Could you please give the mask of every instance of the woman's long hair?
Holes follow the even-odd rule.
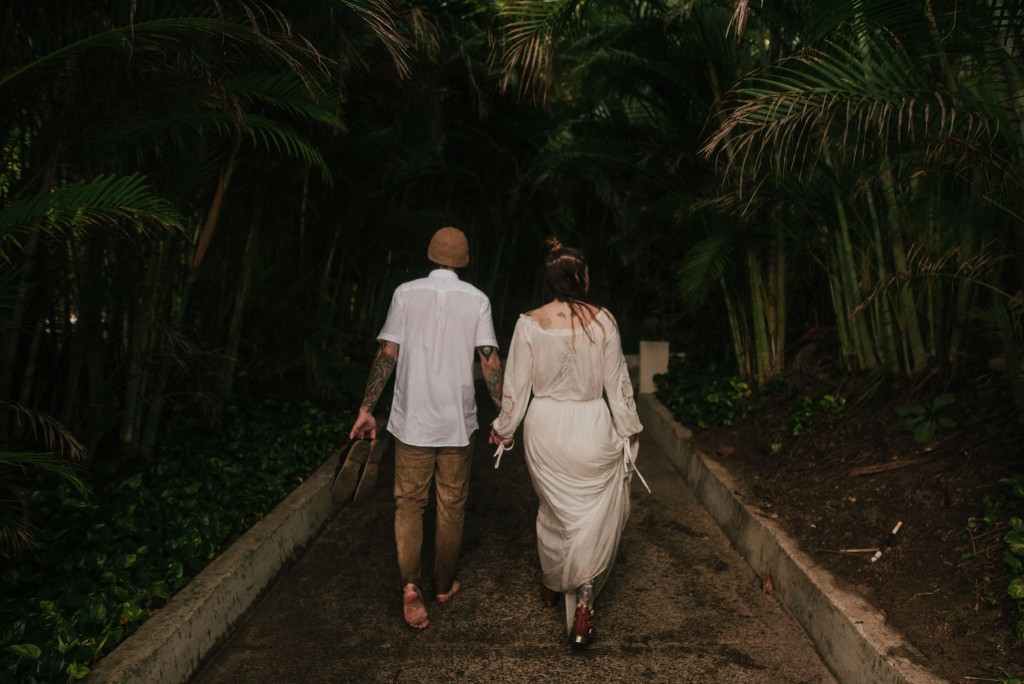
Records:
[[[565,303],[569,306],[571,327],[574,332],[577,319],[591,343],[595,341],[589,323],[593,321],[603,328],[593,315],[596,307],[586,300],[588,284],[588,272],[586,259],[582,251],[564,246],[557,238],[551,237],[546,240],[550,251],[545,262],[545,285],[548,296]]]

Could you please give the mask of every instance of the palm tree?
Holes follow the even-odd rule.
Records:
[[[71,452],[77,457],[111,441],[108,435],[119,434],[123,454],[151,454],[163,421],[163,408],[176,391],[183,402],[224,388],[196,376],[221,377],[231,362],[209,348],[237,348],[246,296],[245,279],[218,293],[197,277],[203,263],[217,250],[216,227],[253,225],[246,216],[225,222],[224,204],[236,166],[276,157],[316,171],[321,182],[329,183],[332,173],[311,136],[342,129],[337,94],[328,87],[333,64],[273,6],[185,4],[84,2],[56,9],[13,5],[5,10],[0,51],[0,92],[6,104],[0,113],[4,165],[0,169],[0,257],[8,264],[0,281],[0,302],[6,323],[0,331],[0,401],[18,410],[0,413],[0,440],[5,468],[52,472],[79,486],[78,473],[44,440],[32,439],[31,425],[45,424],[49,435],[62,435],[64,444],[83,442]],[[357,1],[325,4],[369,26],[369,32],[391,45],[393,61],[402,67],[403,47],[385,4]],[[206,307],[213,295],[224,302],[226,324],[212,345],[201,337],[208,326],[191,304],[197,295]],[[226,259],[225,266],[251,272],[253,250],[238,250],[240,266]],[[184,386],[174,384],[182,368],[193,374]],[[8,497],[10,519],[18,518],[16,500]]]
[[[781,372],[785,349],[785,222],[768,220],[769,230],[758,227],[770,215],[753,213],[751,204],[740,193],[721,189],[714,167],[698,157],[697,143],[709,118],[715,119],[723,92],[764,58],[763,44],[770,43],[772,53],[793,49],[782,22],[792,17],[769,17],[739,41],[729,40],[731,12],[720,3],[536,3],[515,3],[507,7],[504,60],[507,84],[570,104],[578,114],[568,117],[564,133],[552,142],[552,163],[584,179],[602,178],[605,186],[592,189],[614,229],[589,237],[626,247],[635,266],[637,289],[623,294],[626,302],[646,302],[661,335],[673,337],[692,353],[701,348],[712,354],[720,335],[730,335],[740,371],[760,380]],[[716,291],[714,303],[727,312],[712,329],[683,322],[702,315],[683,306],[704,306],[710,291]],[[726,176],[721,180],[742,185],[742,175]],[[682,302],[677,293],[676,272],[681,273]]]
[[[12,20],[9,61],[17,64],[0,79],[0,86],[17,98],[46,105],[47,99],[37,86],[68,72],[86,79],[124,58],[127,68],[89,84],[89,98],[77,101],[74,97],[85,92],[80,85],[60,93],[77,108],[24,109],[21,123],[14,119],[7,127],[29,141],[58,138],[46,135],[46,130],[69,124],[69,115],[95,123],[75,132],[74,141],[59,148],[51,166],[62,170],[50,185],[73,182],[74,173],[90,173],[93,167],[117,169],[147,168],[163,194],[175,198],[177,228],[189,224],[195,240],[189,248],[187,268],[197,270],[208,252],[235,166],[249,149],[292,158],[318,169],[326,181],[331,175],[320,153],[295,124],[341,129],[335,95],[324,90],[331,66],[321,52],[295,31],[284,14],[267,6],[258,10],[241,4],[219,10],[175,8],[169,16],[159,3],[144,3],[107,16],[103,8],[86,4],[67,22],[72,28],[47,40],[33,39],[33,54],[18,37],[31,35],[32,28],[49,38],[48,28],[21,24],[39,18],[34,13]],[[151,254],[150,272],[167,271],[151,284],[166,295],[152,295],[143,311],[163,306],[172,320],[187,310],[190,281],[182,252],[177,259],[166,252],[182,250],[189,233],[182,231]],[[384,5],[355,2],[330,6],[365,18],[375,33],[391,41],[400,64],[401,46]],[[23,162],[7,178],[8,202],[33,191],[30,181],[37,176]],[[37,206],[56,199],[48,189],[18,205]],[[41,146],[25,144],[14,148],[28,163]],[[8,348],[22,347],[17,325]],[[122,234],[138,234],[137,220],[129,218],[133,225]],[[142,344],[141,366],[153,355]],[[33,112],[69,111],[46,118]],[[211,41],[218,41],[231,49],[213,49]],[[166,310],[168,300],[175,300],[173,311]]]
[[[704,147],[707,154],[730,154],[747,175],[783,175],[808,188],[828,188],[834,203],[831,225],[822,232],[828,248],[822,259],[828,270],[846,360],[860,369],[884,365],[911,375],[934,363],[949,374],[967,344],[980,342],[965,338],[973,309],[1000,289],[1000,280],[1017,268],[1001,256],[1013,252],[1014,225],[1019,223],[1020,174],[1012,172],[1021,152],[1020,65],[1016,46],[1009,41],[1024,20],[1021,10],[1004,3],[910,5],[882,3],[817,3],[822,21],[793,58],[772,64],[744,80],[733,92],[726,117]]]

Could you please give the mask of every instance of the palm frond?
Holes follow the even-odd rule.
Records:
[[[66,44],[57,46],[47,53],[33,56],[29,60],[0,74],[0,88],[76,54],[98,50],[121,49],[164,52],[176,43],[186,46],[194,44],[197,34],[213,36],[257,48],[272,55],[292,70],[308,84],[311,80],[305,62],[310,56],[319,61],[320,55],[308,42],[293,34],[283,14],[265,9],[259,12],[246,8],[245,17],[248,24],[231,21],[216,17],[179,17],[155,19],[112,28],[87,35]],[[146,42],[153,38],[153,44]]]
[[[965,256],[959,247],[952,248],[940,255],[929,255],[924,245],[914,244],[908,251],[906,268],[902,271],[886,277],[874,285],[861,302],[853,310],[850,316],[856,316],[873,304],[887,296],[903,283],[914,280],[945,281],[949,287],[977,287],[989,291],[999,300],[1010,301],[1014,300],[1014,295],[1001,289],[990,282],[988,277],[1000,262],[1007,260],[1006,256],[983,251]]]
[[[31,522],[29,510],[29,501],[27,493],[22,490],[11,485],[5,478],[0,484],[0,507],[0,551],[17,551],[31,547],[35,538],[35,529]]]
[[[41,474],[55,475],[72,487],[83,497],[89,494],[90,488],[80,477],[74,466],[59,453],[0,450],[0,550],[17,550],[29,547],[34,543],[35,529],[31,522],[30,501],[19,481],[29,480]]]
[[[737,243],[729,231],[719,231],[694,246],[687,254],[678,274],[678,290],[681,298],[695,308],[703,304],[709,290],[724,276],[729,264],[733,261]]]
[[[324,181],[330,184],[331,178],[331,173],[318,148],[300,135],[290,126],[263,116],[250,114],[244,117],[242,124],[245,132],[256,145],[279,154],[284,154],[303,161],[319,170]]]
[[[178,212],[163,198],[154,193],[145,176],[138,173],[126,176],[108,175],[88,181],[71,183],[41,194],[17,201],[0,210],[0,258],[5,256],[3,243],[16,239],[19,234],[33,228],[51,232],[82,227],[109,227],[124,219],[165,229],[178,230],[184,222]]]
[[[737,36],[743,33],[752,12],[750,5],[749,0],[736,0],[736,6],[728,27],[730,29],[734,29]]]
[[[907,32],[914,32],[922,28],[920,10],[912,3],[902,3],[889,0],[860,0],[853,2],[846,0],[817,0],[805,3],[760,2],[755,5],[746,0],[735,0],[735,5],[723,35],[733,34],[738,38],[748,31],[748,23],[753,27],[766,26],[770,27],[785,26],[799,33],[804,44],[814,44],[839,30],[858,30],[867,25],[884,26],[901,35]]]
[[[34,530],[30,520],[29,501],[21,483],[29,481],[41,474],[55,475],[72,487],[83,497],[88,495],[89,487],[80,477],[75,462],[84,461],[88,456],[84,447],[60,422],[42,412],[22,406],[13,402],[0,402],[0,407],[13,412],[19,424],[28,424],[29,432],[36,441],[44,445],[47,451],[5,448],[0,450],[0,549],[18,549],[32,545]]]
[[[859,38],[868,36],[882,29],[899,37],[903,43],[917,39],[927,39],[928,27],[919,7],[913,3],[894,2],[890,0],[860,0],[853,2],[846,0],[817,0],[810,4],[803,30],[803,42],[813,45],[839,32]]]
[[[336,113],[336,96],[321,92],[316,98],[312,98],[304,83],[291,72],[279,73],[252,73],[230,80],[226,85],[226,90],[244,104],[250,104],[256,102],[268,105],[304,120],[324,124],[338,130],[344,131],[344,125]]]
[[[531,93],[545,99],[552,72],[554,51],[558,44],[563,30],[585,7],[587,0],[514,0],[500,9],[499,16],[505,23],[501,38],[503,75],[501,83],[503,88],[510,89],[514,81],[518,81],[519,96],[524,96]]]
[[[991,132],[986,118],[973,111],[958,111],[949,93],[927,88],[913,76],[918,72],[905,54],[893,47],[885,58],[868,62],[837,45],[833,53],[813,52],[791,60],[753,78],[735,92],[739,100],[700,152],[708,158],[717,155],[729,140],[741,164],[756,174],[766,161],[779,170],[791,170],[812,161],[823,146],[832,149],[851,149],[853,157],[865,157],[876,145],[938,145],[948,138],[972,140]]]
[[[23,423],[27,424],[32,435],[38,438],[47,449],[55,453],[58,457],[72,461],[85,461],[88,457],[88,453],[75,436],[59,421],[41,411],[23,406],[15,402],[0,402],[0,408],[4,408],[13,412],[18,423]]]
[[[380,39],[388,51],[397,70],[402,77],[408,77],[411,73],[408,65],[410,46],[409,42],[399,31],[395,18],[395,13],[390,4],[382,0],[341,0],[342,3],[363,19],[370,28]]]
[[[50,452],[24,452],[0,451],[0,473],[5,469],[20,470],[23,474],[43,472],[57,475],[70,484],[82,495],[88,494],[89,488],[80,478],[72,465],[58,454]]]
[[[1018,35],[1024,23],[1019,3],[969,3],[962,9],[938,2],[929,6],[874,0],[852,3],[842,0],[814,2],[800,36],[803,53],[756,73],[733,90],[727,118],[702,148],[704,156],[715,156],[731,146],[740,156],[732,161],[756,173],[762,165],[771,164],[777,171],[791,171],[814,161],[819,149],[847,153],[846,160],[855,162],[873,153],[895,156],[908,149],[918,158],[969,156],[971,150],[992,150],[996,144],[1018,146],[1021,107],[1018,83],[1023,72],[1007,41],[1009,36]],[[1000,171],[1005,167],[994,157],[989,165]],[[766,3],[759,9],[750,3],[749,12],[767,11]]]

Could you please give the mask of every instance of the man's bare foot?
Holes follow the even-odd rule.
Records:
[[[420,591],[414,584],[409,584],[405,586],[403,594],[403,608],[405,620],[409,626],[418,629],[422,629],[428,627],[429,623],[428,613],[422,600]]]
[[[458,591],[461,587],[461,583],[457,580],[454,580],[449,591],[444,594],[437,594],[436,596],[437,602],[444,603],[451,599]]]

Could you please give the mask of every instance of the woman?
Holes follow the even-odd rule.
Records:
[[[553,607],[563,593],[570,642],[584,647],[590,640],[594,600],[608,576],[629,510],[629,488],[638,433],[642,430],[633,399],[633,392],[622,350],[616,321],[609,312],[586,301],[590,275],[583,254],[550,238],[545,281],[551,302],[518,318],[508,356],[501,414],[492,424],[491,443],[507,446],[523,418],[526,461],[540,502],[536,523],[538,549],[543,575],[542,600]]]

